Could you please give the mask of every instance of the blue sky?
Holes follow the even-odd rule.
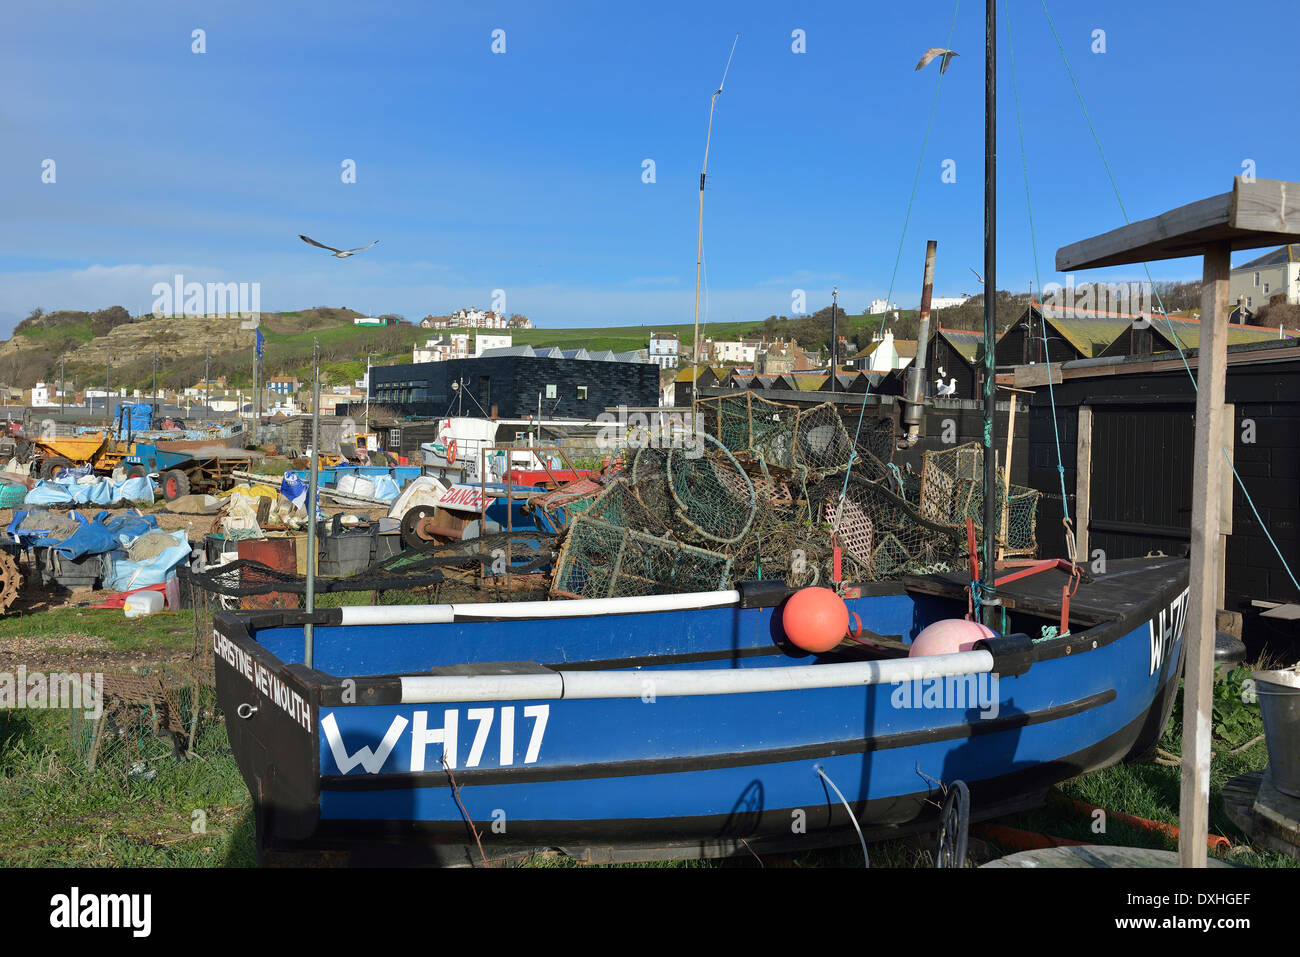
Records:
[[[704,222],[709,319],[754,319],[791,311],[793,289],[805,289],[810,311],[827,304],[833,283],[851,312],[888,291],[938,69],[912,70],[922,50],[946,43],[953,2],[372,3],[9,3],[0,15],[0,115],[6,146],[0,156],[0,334],[33,308],[151,308],[155,281],[258,281],[263,310],[337,304],[412,317],[490,303],[493,289],[505,289],[507,309],[551,326],[689,322],[692,317],[698,183],[709,104],[735,33],[741,35],[715,118]],[[1052,2],[1048,4],[1132,218],[1227,190],[1248,158],[1260,177],[1294,179],[1297,142],[1288,58],[1270,53],[1269,37],[1294,28],[1293,6],[1281,0],[1239,6],[1204,2]],[[951,42],[960,54],[944,77],[893,295],[904,307],[917,301],[925,239],[938,240],[937,293],[978,292],[970,267],[982,270],[983,4],[965,0]],[[1052,270],[1055,248],[1123,222],[1039,2],[1014,0],[1010,17],[1028,149],[1042,282],[1065,281]],[[1033,277],[1005,18],[1001,25],[999,287],[1025,290]],[[380,245],[342,262],[299,241],[300,232],[334,246]],[[1155,279],[1199,276],[1198,260],[1152,264]],[[1142,279],[1141,270],[1098,272],[1097,279]],[[205,30],[206,53],[192,53],[192,30]],[[340,182],[345,159],[356,161],[356,183]],[[654,159],[656,183],[642,183],[642,160]],[[55,160],[56,182],[41,183],[43,160]],[[943,160],[955,161],[956,183],[941,182]],[[793,30],[805,31],[807,53],[792,52]],[[1105,30],[1106,53],[1091,52],[1095,29]],[[505,30],[505,54],[491,52],[495,29]]]

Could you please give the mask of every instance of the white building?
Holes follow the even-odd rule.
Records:
[[[652,332],[649,341],[649,360],[663,369],[672,369],[677,368],[679,360],[680,341],[676,334],[661,334]]]
[[[931,301],[931,306],[932,310],[956,307],[961,305],[971,298],[969,294],[962,294],[957,297],[933,297]]]
[[[33,387],[31,391],[31,406],[36,407],[57,407],[60,403],[53,400],[52,396],[57,395],[57,389],[51,389],[45,382],[37,382]]]
[[[879,315],[893,309],[897,309],[897,302],[891,303],[885,299],[881,298],[872,299],[869,309],[869,314],[874,315]]]
[[[426,328],[437,329],[462,328],[481,329],[504,329],[509,327],[509,320],[504,316],[496,313],[492,310],[485,311],[475,308],[461,310],[445,318],[429,318],[422,321],[421,325]],[[531,323],[525,320],[517,324],[522,328],[531,328]]]
[[[1244,300],[1248,309],[1255,311],[1267,304],[1272,297],[1285,294],[1287,304],[1300,304],[1300,244],[1289,244],[1234,268],[1230,272],[1228,301],[1231,306],[1235,306],[1239,298]]]
[[[431,338],[427,340],[423,348],[413,347],[413,363],[422,363],[442,361],[469,357],[469,335],[465,333],[454,333],[446,336]]]
[[[758,350],[762,343],[757,340],[743,340],[739,341],[717,341],[712,343],[712,361],[746,363],[751,364],[755,362]]]
[[[510,334],[487,335],[479,334],[475,338],[473,356],[478,357],[486,350],[512,347],[514,337]]]

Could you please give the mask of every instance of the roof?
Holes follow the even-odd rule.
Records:
[[[1178,322],[1171,327],[1160,319],[1154,319],[1150,327],[1173,346],[1173,336],[1177,337],[1178,343],[1183,350],[1199,348],[1200,338],[1200,322]],[[1280,338],[1278,330],[1265,327],[1238,325],[1227,325],[1227,344],[1231,346],[1246,343],[1275,340]]]
[[[1098,355],[1139,317],[1131,316],[1119,317],[1085,316],[1074,318],[1061,318],[1053,316],[1050,305],[1045,311],[1036,310],[1048,325],[1080,353],[1081,357],[1092,358]]]
[[[896,353],[901,357],[915,358],[917,350],[918,344],[916,340],[906,340],[894,339],[894,346]]]
[[[984,349],[984,338],[982,334],[964,330],[953,330],[940,327],[936,331],[936,336],[941,336],[969,363],[973,364],[982,360]]]
[[[825,384],[828,377],[826,374],[801,374],[789,373],[785,376],[792,380],[796,388],[800,391],[816,391],[822,388]]]
[[[692,366],[686,366],[679,370],[674,379],[675,382],[680,382],[685,383],[694,381],[696,369]],[[706,366],[701,366],[697,368],[700,375],[710,371],[719,381],[725,381],[728,372],[723,368],[713,368]]]
[[[1279,247],[1271,252],[1234,268],[1242,270],[1300,262],[1300,244],[1293,243]]]

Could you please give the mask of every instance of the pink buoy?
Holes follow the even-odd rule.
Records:
[[[823,653],[836,647],[847,636],[849,624],[849,611],[843,599],[832,590],[819,587],[805,587],[796,592],[787,599],[782,614],[782,624],[785,634],[793,644],[804,650],[815,653]]]
[[[995,632],[980,623],[963,619],[947,619],[935,622],[929,625],[918,634],[910,646],[909,657],[918,657],[970,651],[978,641],[994,636]]]

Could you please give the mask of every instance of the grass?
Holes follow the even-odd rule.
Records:
[[[19,639],[40,645],[47,651],[58,653],[64,650],[59,641],[91,637],[99,638],[118,651],[144,651],[154,649],[178,649],[192,646],[194,635],[193,613],[187,610],[160,613],[128,620],[121,609],[100,609],[65,607],[0,618],[0,639]]]
[[[108,763],[89,772],[72,745],[67,711],[0,711],[0,866],[153,867],[253,866],[255,858],[250,798],[226,742],[224,725],[215,723],[197,744],[204,758],[182,762],[165,755],[146,762],[155,775],[149,780]]]

